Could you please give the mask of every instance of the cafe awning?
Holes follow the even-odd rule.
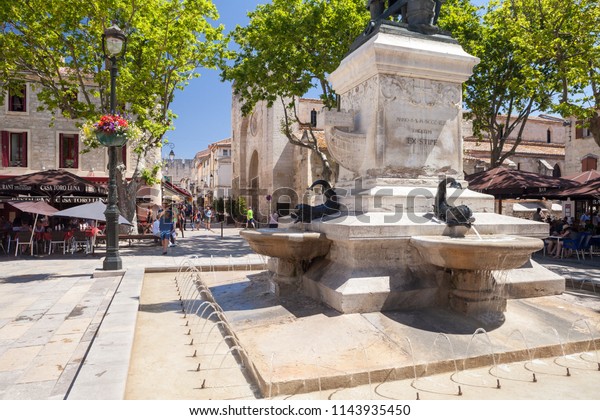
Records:
[[[596,170],[589,170],[584,172],[583,172],[576,175],[566,177],[564,178],[570,179],[574,181],[579,182],[583,184],[597,179],[600,178],[600,173]]]
[[[52,199],[61,196],[81,196],[106,197],[106,189],[69,172],[61,170],[48,170],[45,171],[22,175],[17,176],[0,180],[0,195],[16,196],[21,195],[46,196]]]
[[[536,211],[537,208],[541,208],[543,211],[548,210],[543,203],[536,202],[524,202],[518,203],[513,204],[513,212],[531,212]],[[562,211],[562,205],[555,203],[551,203],[551,211],[559,212]]]
[[[497,167],[492,169],[468,175],[464,178],[469,182],[469,189],[492,195],[499,199],[527,197],[536,198],[541,197],[545,197],[550,190],[557,190],[577,186],[580,184],[571,180],[534,173],[501,167]]]
[[[17,201],[10,201],[7,203],[23,212],[34,214],[39,214],[49,216],[54,215],[59,210],[43,201],[23,201],[25,202]]]
[[[189,198],[192,198],[192,194],[186,190],[182,188],[176,186],[169,182],[165,181],[163,183],[163,200],[165,199],[173,201],[180,201],[185,200]]]

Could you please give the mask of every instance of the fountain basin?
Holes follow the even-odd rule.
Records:
[[[329,251],[331,241],[326,238],[325,234],[316,232],[306,232],[288,229],[246,229],[240,231],[240,235],[247,241],[252,250],[259,254],[281,259],[292,262],[309,261],[317,257],[326,255]]]
[[[306,263],[318,257],[327,255],[332,242],[326,238],[325,234],[316,232],[306,232],[293,229],[247,229],[240,231],[240,235],[247,241],[251,249],[257,253],[271,257],[267,264],[268,270],[273,274],[270,280],[272,292],[280,296],[295,295],[301,288],[301,281],[302,275],[305,271]]]
[[[423,259],[429,263],[441,267],[462,270],[507,270],[522,267],[530,258],[532,253],[542,249],[544,244],[542,240],[534,238],[505,235],[484,235],[480,237],[473,235],[462,237],[432,236],[415,236],[410,238],[410,244],[416,248]]]

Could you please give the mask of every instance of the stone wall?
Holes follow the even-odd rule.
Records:
[[[78,134],[77,122],[64,117],[58,113],[53,113],[43,110],[38,110],[41,104],[36,95],[34,84],[29,83],[27,87],[26,112],[8,112],[8,101],[6,97],[0,109],[0,131],[21,131],[27,133],[28,147],[27,167],[20,168],[12,167],[0,167],[0,175],[12,176],[52,169],[59,169],[59,134]],[[80,152],[79,161],[79,167],[69,171],[79,176],[86,177],[107,177],[108,154],[106,148],[99,148],[86,153],[80,153],[85,147],[80,140],[79,148]],[[136,162],[134,153],[129,153],[127,160],[128,176],[131,174]]]
[[[576,175],[582,172],[582,159],[588,156],[594,157],[600,161],[600,148],[596,143],[592,136],[588,136],[576,139],[573,134],[571,141],[568,141],[565,150],[565,170],[562,176],[567,176]]]

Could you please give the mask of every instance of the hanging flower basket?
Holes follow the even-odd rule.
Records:
[[[107,146],[123,146],[127,141],[127,137],[123,135],[114,134],[103,132],[96,132],[96,136],[98,140],[102,145]]]
[[[85,142],[86,139],[90,140],[95,137],[103,146],[122,146],[131,140],[137,140],[141,135],[141,130],[133,123],[118,115],[106,114],[108,115],[102,115],[98,121],[87,121],[82,127],[82,131]]]

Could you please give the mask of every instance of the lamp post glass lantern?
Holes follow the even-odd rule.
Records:
[[[119,252],[118,227],[118,220],[120,213],[117,205],[118,203],[116,180],[117,154],[117,146],[113,145],[108,145],[109,161],[108,167],[109,171],[108,202],[105,213],[106,221],[106,256],[103,262],[103,270],[120,270],[122,267],[122,261]],[[110,61],[110,111],[111,115],[115,115],[116,101],[116,79],[118,71],[117,60],[123,49],[126,39],[125,34],[118,26],[114,25],[105,30],[102,37],[103,51],[105,59]]]

